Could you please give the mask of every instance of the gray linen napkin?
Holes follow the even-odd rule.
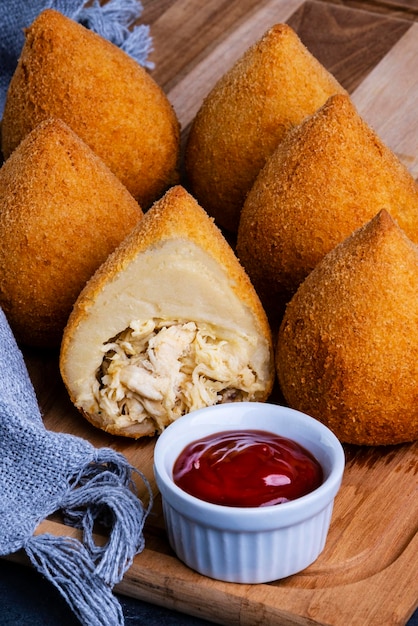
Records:
[[[117,626],[124,623],[121,606],[112,592],[113,586],[120,581],[133,559],[144,548],[143,525],[152,504],[152,495],[146,480],[142,477],[148,488],[150,500],[146,509],[135,493],[132,477],[134,470],[124,456],[109,448],[96,449],[87,441],[72,435],[48,431],[44,426],[33,387],[22,355],[16,343],[4,313],[0,308],[0,555],[7,555],[22,549],[26,552],[35,568],[45,576],[62,594],[81,623],[87,626]],[[33,534],[40,522],[57,510],[63,513],[66,523],[82,529],[83,540],[46,534]],[[99,547],[93,540],[93,527],[97,522],[108,528],[107,544]]]

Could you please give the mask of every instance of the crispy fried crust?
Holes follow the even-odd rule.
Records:
[[[146,434],[154,434],[156,426],[148,422],[122,432],[115,426],[104,424],[99,414],[94,412],[91,388],[103,358],[103,345],[128,327],[132,320],[141,320],[157,317],[207,323],[225,330],[225,337],[249,337],[262,386],[255,399],[262,401],[267,399],[271,391],[275,374],[270,328],[264,311],[253,287],[230,247],[213,222],[190,194],[181,185],[170,189],[145,215],[139,224],[97,271],[78,298],[67,324],[62,341],[60,360],[61,373],[72,401],[91,422],[111,432],[137,438]]]
[[[332,93],[346,93],[336,80],[308,51],[291,27],[286,24],[277,24],[267,31],[218,82],[204,101],[194,121],[189,135],[185,158],[186,168],[190,180],[192,193],[219,225],[233,232],[237,232],[240,213],[245,197],[258,173],[287,130],[297,124],[320,107]]]
[[[0,169],[0,265],[2,269],[0,277],[0,302],[19,341],[30,345],[41,346],[58,346],[65,325],[73,304],[86,281],[143,216],[140,207],[122,184],[80,138],[60,120],[48,120],[42,123],[27,136]]]
[[[386,211],[382,210],[378,215],[329,253],[301,285],[288,306],[280,329],[276,359],[278,378],[284,395],[290,406],[310,414],[329,426],[343,442],[364,445],[389,445],[418,439],[418,249],[405,235]]]
[[[237,252],[268,312],[274,317],[283,312],[283,307],[303,280],[327,252],[375,215],[381,208],[386,208],[413,241],[418,242],[418,187],[408,171],[360,117],[347,95],[335,95],[316,113],[287,135],[260,173],[246,200],[241,216],[237,245]]]
[[[3,153],[7,158],[28,132],[48,116],[62,119],[98,154],[144,208],[157,198],[171,185],[178,181],[179,125],[175,114],[165,94],[144,69],[119,48],[98,35],[56,11],[48,9],[41,13],[25,33],[26,38],[19,62],[9,88],[3,117],[2,140]]]

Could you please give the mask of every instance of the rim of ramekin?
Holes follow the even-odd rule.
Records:
[[[340,487],[345,465],[345,456],[341,443],[330,429],[313,417],[291,408],[271,403],[247,402],[239,402],[212,406],[194,411],[178,419],[165,429],[158,439],[154,451],[154,471],[157,484],[165,504],[177,510],[179,514],[206,526],[227,530],[253,532],[288,527],[317,515],[333,501]],[[238,429],[240,428],[266,430],[294,439],[315,453],[317,446],[326,451],[331,466],[323,483],[315,490],[295,500],[283,504],[260,507],[234,507],[209,503],[186,492],[175,484],[172,477],[172,467],[175,459],[188,443],[212,433]],[[303,426],[305,430],[303,438],[299,433],[283,432],[279,429],[272,430],[263,424],[262,417],[250,426],[234,423],[223,424],[217,421],[225,412],[230,413],[241,411],[241,416],[261,411],[263,416],[274,414],[277,424],[286,417],[292,420],[291,426]],[[167,455],[174,460],[167,462]],[[313,445],[313,433],[315,433],[315,441]],[[173,452],[173,446],[178,449]]]

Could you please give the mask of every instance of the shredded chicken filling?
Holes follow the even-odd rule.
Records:
[[[170,322],[159,320],[150,320],[145,322],[133,321],[128,328],[103,346],[104,356],[102,364],[97,373],[94,395],[103,418],[120,426],[127,426],[150,418],[154,420],[157,430],[162,430],[166,425],[182,415],[196,409],[223,402],[245,400],[262,388],[257,376],[249,364],[249,347],[243,339],[238,343],[219,339],[212,328],[189,322]]]

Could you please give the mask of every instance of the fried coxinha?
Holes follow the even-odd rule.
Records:
[[[287,134],[258,176],[246,199],[241,215],[237,243],[237,253],[272,320],[279,319],[285,306],[300,284],[325,255],[354,231],[374,217],[380,209],[386,208],[413,241],[418,242],[418,185],[407,169],[362,118],[348,96],[338,94],[333,96],[316,112]]]
[[[328,253],[301,285],[287,307],[280,330],[276,356],[277,372],[283,394],[290,406],[314,416],[331,428],[341,441],[359,445],[390,445],[418,439],[418,297],[418,248],[408,238],[385,209]]]
[[[160,432],[175,419],[195,409],[222,402],[245,400],[265,400],[270,395],[274,378],[274,366],[271,333],[264,310],[254,289],[234,253],[213,221],[183,187],[175,186],[156,202],[132,232],[99,269],[80,294],[64,332],[60,360],[61,373],[73,402],[89,421],[108,432],[136,438]]]
[[[219,225],[229,231],[236,233],[244,200],[258,173],[288,130],[316,111],[334,93],[347,93],[338,82],[310,52],[303,44],[293,29],[288,24],[275,24],[220,78],[203,102],[193,122],[188,138],[185,156],[185,162],[192,193]]]
[[[59,347],[63,330],[75,300],[88,279],[128,234],[143,215],[141,208],[124,186],[95,153],[61,120],[50,119],[41,123],[25,137],[0,170],[0,301],[19,342],[33,347]]]
[[[179,139],[179,124],[175,113],[165,94],[148,72],[122,50],[105,39],[55,10],[46,8],[25,31],[25,43],[8,91],[2,123],[2,150],[6,159],[25,136],[42,121],[50,117],[61,119],[99,156],[145,209],[170,186],[178,181]]]

